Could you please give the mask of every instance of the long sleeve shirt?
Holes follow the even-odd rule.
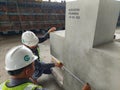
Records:
[[[46,33],[42,36],[38,37],[39,39],[39,43],[41,43],[48,39],[49,37],[49,33],[48,32]]]

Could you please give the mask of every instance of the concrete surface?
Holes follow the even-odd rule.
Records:
[[[6,80],[9,79],[9,76],[6,72],[4,66],[5,66],[4,62],[4,58],[7,51],[11,48],[17,45],[20,45],[21,44],[20,40],[21,41],[20,37],[22,36],[19,35],[15,35],[11,36],[0,36],[0,83],[1,83]],[[39,80],[40,85],[43,85],[43,87],[48,88],[50,90],[64,90],[63,88],[59,87],[59,86],[56,81],[54,77],[51,75],[44,75],[44,74],[39,78],[38,82]],[[39,45],[41,49],[41,57],[46,63],[51,62],[50,49],[50,47],[49,40],[48,40],[43,43],[39,44]]]
[[[91,85],[92,89],[93,90],[119,90],[120,86],[120,71],[120,54],[119,56],[120,50],[120,43],[113,40],[114,33],[117,20],[118,12],[119,12],[115,5],[114,0],[91,0],[93,1],[85,0],[76,0],[78,1],[68,2],[66,4],[66,29],[64,43],[63,50],[61,50],[63,56],[63,60],[65,67],[81,80],[86,83],[87,82]],[[63,87],[67,90],[81,90],[82,86],[82,84],[80,83],[67,72],[64,72],[63,75],[64,80],[63,81]],[[58,47],[61,40],[62,39],[57,39],[60,40],[60,41],[59,43],[53,42],[52,42],[54,46]],[[106,17],[107,12],[109,13],[108,17]],[[54,34],[53,38],[56,37]],[[93,48],[94,45],[97,46]],[[56,53],[58,53],[57,50]]]
[[[63,60],[63,51],[64,47],[65,35],[65,30],[61,30],[63,31],[59,31],[51,33],[50,34],[50,49],[51,53],[50,51],[53,61],[55,62],[57,60],[62,61],[60,62],[64,63]],[[63,78],[64,80],[63,73],[64,71],[58,68],[54,68],[53,71],[55,75],[56,79],[57,80],[59,85],[63,87]]]
[[[54,75],[42,75],[39,79],[40,82],[38,83],[44,87],[49,89],[50,90],[65,90],[61,87],[60,87],[53,76]]]
[[[97,17],[96,25],[95,29],[95,33],[93,46],[94,46],[106,43],[113,41],[113,39],[115,31],[118,18],[119,14],[119,9],[120,3],[118,6],[118,3],[114,0],[99,0],[98,12]]]
[[[120,55],[116,53],[120,53],[119,44],[115,45],[111,44],[110,48],[108,49],[109,54],[106,54],[106,50],[102,52],[101,50],[96,47],[98,51],[96,53],[96,49],[91,47],[95,45],[101,45],[101,46],[107,42],[113,41],[113,37],[117,20],[118,12],[119,12],[117,8],[116,9],[115,6],[114,0],[91,0],[93,1],[85,0],[79,0],[79,1],[67,3],[66,9],[67,13],[66,20],[66,26],[65,41],[65,45],[63,51],[63,60],[65,65],[72,73],[85,82],[87,82],[91,84],[92,88],[92,90],[119,90],[119,86],[118,84],[120,72],[116,73],[120,69],[118,64],[120,56]],[[72,89],[76,90],[80,90],[82,86],[81,84],[67,73],[65,73],[64,76],[64,86],[66,90]],[[70,13],[74,12],[78,13],[77,16],[80,16],[80,19],[74,18],[70,18],[70,16],[76,16],[76,14],[74,15]],[[118,50],[118,52],[113,54],[113,53],[109,51],[112,47],[112,51]],[[114,14],[109,14],[106,18],[107,11],[108,13],[112,12]],[[114,9],[109,10],[108,7],[110,8],[114,8]],[[109,43],[105,44],[109,46]],[[114,78],[115,80],[114,80],[110,78]],[[113,67],[112,68],[112,64],[113,62]],[[69,9],[73,9],[72,11]],[[99,28],[97,27],[99,24]],[[72,84],[69,82],[73,82]],[[118,78],[118,80],[116,79],[115,78]],[[108,64],[106,63],[109,62]],[[113,72],[116,71],[115,73]]]
[[[65,30],[61,31],[59,31],[51,33],[50,34],[50,51],[52,52],[50,52],[52,55],[53,56],[59,60],[64,60],[63,59],[63,51],[62,51],[64,47],[65,34]],[[62,62],[64,61],[60,61]]]

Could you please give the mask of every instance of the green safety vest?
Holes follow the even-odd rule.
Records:
[[[40,56],[40,49],[38,45],[37,49],[39,56],[39,61],[41,57]]]
[[[21,84],[17,86],[11,87],[7,87],[6,84],[10,81],[8,80],[6,81],[1,84],[0,85],[0,90],[35,90],[35,88],[40,88],[41,90],[42,87],[29,82]]]

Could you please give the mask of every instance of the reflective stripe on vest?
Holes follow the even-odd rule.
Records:
[[[6,84],[7,83],[10,81],[7,81],[1,84],[0,85],[0,90],[34,90],[36,88],[40,88],[41,89],[43,87],[36,85],[35,85],[32,83],[25,83],[18,86],[12,87],[7,87]]]

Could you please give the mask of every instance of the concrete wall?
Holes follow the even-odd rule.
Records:
[[[80,50],[77,50],[77,52],[75,52],[76,48],[72,53],[72,56],[68,55],[69,59],[65,59],[64,62],[65,65],[72,73],[85,82],[89,82],[92,87],[92,90],[119,90],[120,86],[119,87],[120,81],[120,54],[119,56],[120,50],[120,43],[118,42],[115,42],[107,44],[106,45],[91,49],[87,50],[89,51],[85,51],[81,52]],[[68,72],[64,73],[64,84],[65,90],[70,90],[68,89],[75,90],[81,90],[81,83],[80,83],[72,77],[71,77]]]
[[[120,50],[120,43],[116,42],[113,41],[113,37],[117,20],[119,11],[116,4],[115,0],[79,0],[72,2],[68,2],[66,7],[66,30],[65,34],[64,43],[62,47],[64,49],[60,50],[62,49],[59,50],[64,54],[58,54],[58,51],[54,49],[55,50],[51,49],[53,53],[52,54],[58,57],[61,57],[58,55],[63,55],[62,56],[61,58],[66,68],[79,78],[85,82],[89,82],[92,87],[92,90],[119,90],[120,86],[120,58],[120,54],[119,56]],[[81,90],[82,84],[80,83],[67,72],[64,72],[64,74],[63,87],[67,90]],[[59,48],[59,44],[60,42],[56,44],[54,40],[52,40],[52,43],[51,48],[56,48],[55,47]],[[56,34],[60,41],[61,41],[59,36]],[[52,35],[50,36],[54,36],[51,38],[57,37]],[[107,11],[108,13],[108,18],[107,15]],[[57,53],[57,55],[55,54],[54,53]],[[60,32],[55,32],[58,33]]]
[[[50,34],[50,45],[51,57],[53,62],[56,62],[56,59],[64,63],[63,60],[63,53],[64,55],[63,51],[64,47],[65,35],[65,30],[61,31],[59,31],[51,33]],[[59,85],[63,87],[63,77],[64,79],[63,75],[64,71],[58,68],[53,68],[53,75],[55,76],[56,80],[57,81]]]
[[[94,46],[110,42],[113,40],[114,35],[117,22],[118,16],[117,18],[119,7],[116,8],[116,7],[118,3],[116,2],[114,1],[116,0],[100,0],[99,4],[99,8],[97,18],[96,28],[95,33],[94,39],[94,43],[93,47]]]
[[[52,56],[53,56],[59,60],[64,60],[63,59],[63,52],[64,46],[65,34],[65,30],[61,31],[59,31],[52,33],[50,33],[50,47],[51,51],[50,49],[51,52],[50,52]],[[64,61],[60,61],[62,62]]]

